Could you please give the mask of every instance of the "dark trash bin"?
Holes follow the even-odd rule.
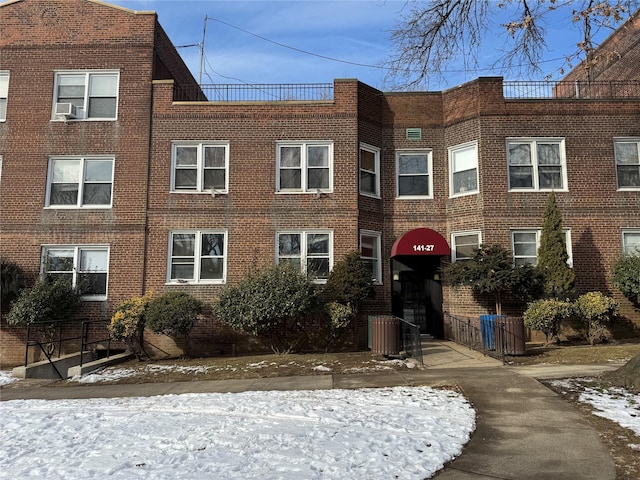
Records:
[[[525,347],[525,330],[523,318],[519,317],[509,317],[503,316],[496,320],[495,328],[496,344],[498,351],[504,355],[524,355],[526,350]]]
[[[371,317],[371,346],[372,352],[385,355],[396,355],[400,353],[401,349],[401,326],[400,321],[397,317],[385,315]]]

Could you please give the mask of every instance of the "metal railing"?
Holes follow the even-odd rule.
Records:
[[[525,340],[525,332],[522,317],[509,317],[500,315],[474,316],[464,316],[445,313],[445,321],[448,325],[449,339],[455,342],[507,363],[508,357],[526,354]]]
[[[332,101],[334,96],[334,85],[330,83],[321,83],[319,84],[224,84],[194,85],[183,86],[175,84],[173,97],[174,101],[198,101],[221,102],[273,102],[296,101]]]
[[[401,334],[402,348],[410,357],[414,359],[422,365],[424,365],[423,357],[422,344],[419,326],[399,318],[401,327]]]
[[[61,379],[65,378],[57,368],[54,361],[55,358],[60,358],[63,352],[63,344],[80,341],[80,368],[83,364],[83,352],[88,351],[89,345],[106,344],[106,358],[109,358],[111,353],[111,341],[110,337],[106,331],[106,324],[104,320],[83,320],[79,325],[79,321],[60,321],[36,322],[28,325],[27,330],[25,350],[25,359],[24,366],[27,367],[29,363],[29,354],[30,348],[40,349],[57,374]],[[90,340],[91,336],[90,327],[95,324],[100,324],[104,327],[106,334],[106,338],[101,338],[94,340]],[[80,335],[64,336],[63,330],[78,331],[78,326],[80,326]]]
[[[596,100],[619,99],[640,99],[640,80],[598,81],[577,80],[575,81],[503,81],[503,94],[506,99],[592,99]]]
[[[102,345],[105,347],[104,358],[109,358],[111,354],[111,337],[107,331],[107,338],[99,338],[93,341],[89,341],[90,337],[89,327],[94,324],[99,324],[103,325],[106,330],[106,325],[104,320],[95,320],[91,321],[82,321],[82,335],[81,352],[88,351],[88,347],[91,345]],[[80,368],[83,364],[83,354],[80,357]]]

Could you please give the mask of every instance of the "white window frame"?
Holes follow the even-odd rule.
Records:
[[[168,241],[167,269],[166,284],[225,284],[227,275],[228,235],[227,229],[180,229],[170,231]],[[172,266],[174,257],[173,252],[173,241],[174,235],[194,235],[194,252],[193,256],[174,256],[177,258],[193,258],[193,278],[172,278]],[[203,258],[221,258],[223,262],[222,269],[222,278],[218,279],[201,279],[201,262]],[[208,234],[223,235],[223,253],[205,256],[201,255],[202,249],[202,236]]]
[[[5,122],[8,102],[8,90],[9,86],[10,74],[8,71],[0,71],[0,122]]]
[[[334,146],[333,141],[307,140],[309,141],[280,141],[276,142],[276,193],[281,193],[285,194],[292,193],[305,193],[309,194],[326,193],[333,193],[333,168]],[[308,165],[308,158],[307,160],[308,147],[323,146],[328,148],[328,167],[321,168],[328,168],[328,188],[308,188],[308,170],[315,167]],[[301,149],[301,164],[299,168],[301,172],[300,188],[281,188],[281,178],[280,171],[287,169],[281,167],[281,149],[284,147],[296,147]]]
[[[531,228],[524,228],[520,229],[511,229],[511,248],[514,264],[518,265],[517,259],[534,258],[534,257],[522,255],[516,255],[515,246],[515,234],[520,233],[535,234],[535,239],[536,243],[535,247],[535,263],[525,262],[533,266],[537,265],[542,231],[541,229]],[[563,232],[565,236],[565,243],[568,256],[567,263],[568,267],[573,267],[572,243],[571,240],[571,230],[568,228],[563,228]]]
[[[120,74],[119,70],[102,70],[80,71],[65,71],[55,71],[52,113],[51,121],[112,121],[117,120],[118,116]],[[89,117],[89,102],[91,98],[111,98],[111,95],[91,95],[90,90],[92,79],[101,76],[115,76],[116,80],[115,103],[115,108],[113,117]],[[56,103],[71,103],[64,101],[64,98],[60,99],[58,89],[60,83],[60,79],[65,76],[84,76],[84,83],[83,106],[76,106],[76,113],[75,118],[66,118],[62,116],[56,115]]]
[[[307,274],[308,261],[312,258],[328,258],[328,268],[327,277],[333,269],[333,230],[323,229],[310,229],[308,230],[281,230],[276,232],[275,241],[275,254],[276,264],[280,263],[281,259],[292,258],[300,259],[301,272]],[[279,248],[280,243],[279,239],[280,235],[300,235],[300,255],[291,255],[281,256]],[[328,235],[328,253],[320,255],[311,255],[307,253],[308,241],[308,235],[319,234]],[[314,283],[324,284],[327,280],[327,278],[313,278]]]
[[[376,198],[380,198],[380,155],[381,149],[365,143],[360,143],[359,152],[359,193],[364,196],[368,196]],[[362,167],[362,151],[374,154],[374,170],[369,170]],[[373,192],[363,190],[363,186],[362,178],[363,174],[372,175],[374,179]]]
[[[458,253],[458,239],[466,236],[477,235],[478,240],[475,246],[474,251],[480,248],[482,244],[482,232],[479,230],[471,230],[467,231],[451,232],[451,256],[452,262],[461,261],[465,261],[470,259],[473,257],[459,256]],[[464,244],[467,245],[472,245],[470,244]]]
[[[207,193],[212,195],[228,193],[229,177],[229,141],[172,141],[171,160],[171,182],[170,189],[171,193],[187,193],[191,194],[196,193]],[[225,183],[223,188],[204,188],[204,173],[207,168],[204,163],[205,157],[204,153],[207,147],[224,147],[225,164],[223,168],[215,168],[220,170],[224,169],[225,177]],[[176,171],[180,168],[177,165],[177,152],[179,147],[196,147],[197,161],[195,168],[197,172],[196,184],[194,188],[177,188],[175,184],[176,180]]]
[[[361,257],[364,261],[373,263],[373,283],[376,285],[383,285],[382,272],[382,265],[381,242],[382,235],[381,232],[366,230],[360,230],[360,251]],[[369,237],[375,239],[375,242],[373,246],[374,256],[365,256],[363,252],[363,237]]]
[[[631,250],[631,245],[628,245],[627,236],[636,236],[640,237],[640,228],[631,228],[627,229],[623,229],[621,233],[622,239],[622,249],[623,255],[640,255],[640,250],[636,251]]]
[[[426,149],[413,149],[409,150],[396,150],[396,198],[404,200],[419,199],[433,199],[433,173],[432,150]],[[428,195],[402,195],[400,191],[400,177],[415,177],[417,176],[426,176],[428,180]],[[427,173],[400,174],[400,158],[405,155],[425,155],[427,160]]]
[[[448,148],[449,166],[449,198],[471,195],[479,193],[479,168],[478,141],[473,141],[454,146]],[[462,189],[455,191],[455,175],[459,173],[474,171],[476,172],[476,183],[474,188]],[[465,153],[470,153],[474,156],[475,166],[470,168],[455,170],[456,156],[458,154],[462,154]]]
[[[112,208],[113,203],[114,185],[115,156],[51,156],[49,160],[47,183],[46,192],[45,207],[52,209],[108,209]],[[78,161],[80,165],[79,172],[79,176],[77,180],[78,190],[78,196],[76,204],[72,205],[66,204],[51,204],[51,199],[54,171],[54,166],[56,161]],[[87,163],[93,161],[110,161],[112,165],[110,183],[111,186],[109,204],[83,204],[83,196],[86,185],[92,183],[107,183],[106,181],[94,182],[85,179],[85,175]]]
[[[568,182],[565,143],[565,139],[561,137],[541,137],[539,138],[506,138],[506,145],[507,169],[509,187],[509,191],[538,191],[542,192],[559,191],[568,191]],[[542,144],[547,145],[551,144],[559,146],[560,164],[556,166],[560,168],[561,187],[543,188],[540,187],[540,169],[545,165],[540,165],[538,159],[538,145]],[[511,167],[526,167],[527,165],[514,164],[510,165],[509,146],[514,144],[523,145],[528,145],[530,149],[530,167],[532,171],[532,187],[513,187],[511,184]]]
[[[93,273],[106,274],[105,290],[105,294],[96,294],[82,295],[80,300],[87,301],[105,301],[108,297],[109,275],[110,251],[110,246],[107,244],[65,245],[46,244],[41,246],[41,258],[40,273],[43,275],[50,274],[55,277],[55,275],[60,274],[70,273],[72,277],[72,285],[74,288],[78,286],[79,278],[83,273]],[[71,271],[66,270],[56,271],[47,270],[45,267],[45,261],[49,250],[67,250],[72,252],[73,262],[73,266]],[[106,252],[106,270],[88,271],[84,271],[80,269],[81,265],[82,253],[86,251]]]
[[[614,152],[616,171],[617,187],[618,191],[636,191],[640,190],[640,184],[636,186],[621,186],[620,181],[619,168],[621,165],[630,166],[636,165],[637,168],[640,172],[640,137],[621,137],[619,138],[614,138]],[[617,150],[616,146],[620,143],[628,143],[635,144],[636,147],[638,163],[636,164],[619,164],[617,156]]]

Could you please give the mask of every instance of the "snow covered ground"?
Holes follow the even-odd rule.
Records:
[[[615,387],[603,388],[594,378],[579,378],[577,379],[556,380],[549,383],[556,388],[568,392],[580,392],[578,400],[583,403],[590,404],[594,409],[592,413],[615,422],[621,426],[633,431],[640,438],[640,394],[633,394],[624,389]],[[633,448],[640,451],[640,445],[629,445]]]
[[[298,391],[292,392],[249,392],[233,394],[196,394],[133,398],[48,401],[26,400],[0,402],[0,479],[54,478],[58,479],[97,478],[130,479],[143,478],[153,480],[173,478],[278,479],[422,479],[430,476],[451,459],[460,454],[475,427],[475,412],[463,397],[454,392],[423,387],[400,387],[383,389]],[[640,436],[640,396],[619,388],[603,388],[592,379],[568,379],[552,381],[554,387],[562,390],[580,392],[579,401],[592,405],[594,414],[610,419]],[[136,375],[136,370],[111,368],[73,380],[79,382],[98,383]],[[0,386],[16,381],[8,372],[0,372]],[[152,367],[167,371],[171,366]],[[632,448],[640,451],[640,444],[632,444]]]
[[[0,371],[0,386],[2,386],[10,384],[14,382],[18,381],[18,378],[12,376],[10,371]]]
[[[122,479],[198,479],[209,478],[242,479],[424,479],[440,469],[444,463],[460,454],[475,427],[475,412],[466,400],[455,392],[422,387],[398,387],[383,389],[251,392],[228,394],[192,394],[129,398],[45,401],[39,399],[1,402],[0,459],[0,478],[13,480],[34,478],[77,479],[105,478]]]

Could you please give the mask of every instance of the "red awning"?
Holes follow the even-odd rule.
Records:
[[[391,257],[404,255],[409,256],[422,256],[426,255],[437,256],[443,256],[450,255],[450,248],[446,240],[437,232],[431,229],[425,228],[417,228],[406,233],[396,240],[391,251]]]

